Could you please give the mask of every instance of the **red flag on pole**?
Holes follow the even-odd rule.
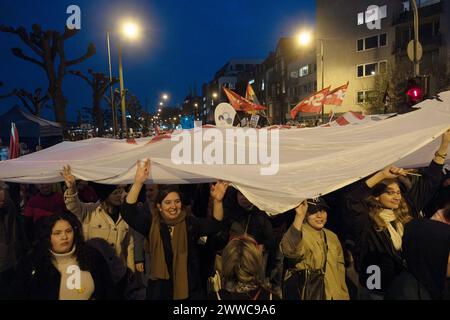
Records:
[[[250,101],[259,105],[260,104],[258,99],[250,83],[249,85],[248,83],[246,91],[246,96],[245,98]]]
[[[16,124],[12,122],[11,125],[10,141],[9,152],[9,159],[19,158],[20,148],[19,137],[17,129],[15,125]]]
[[[347,83],[341,86],[336,88],[333,90],[329,92],[323,104],[340,106],[342,103],[344,99],[349,83],[348,81]]]
[[[295,119],[298,112],[315,113],[320,113],[322,109],[323,105],[323,101],[324,101],[328,94],[330,86],[309,96],[298,103],[291,111],[291,115],[292,119]]]
[[[267,109],[267,108],[256,103],[254,103],[241,96],[237,94],[231,90],[226,88],[227,87],[223,87],[223,89],[228,98],[231,105],[232,105],[235,110],[240,111],[250,111],[263,110]]]

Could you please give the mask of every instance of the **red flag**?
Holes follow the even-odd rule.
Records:
[[[259,105],[260,104],[258,99],[251,85],[252,84],[248,84],[247,86],[246,95],[246,99]]]
[[[322,110],[324,98],[328,95],[329,89],[331,87],[327,87],[313,94],[299,102],[291,111],[291,116],[294,120],[298,112],[314,113],[318,113]]]
[[[19,137],[17,129],[15,125],[16,124],[12,122],[11,125],[10,143],[9,150],[9,159],[19,158],[20,148]]]
[[[231,90],[224,87],[223,88],[223,89],[229,100],[234,109],[238,111],[249,111],[264,110],[268,108],[252,102],[241,96],[237,94]]]
[[[328,94],[323,104],[340,106],[344,100],[345,94],[347,90],[349,82],[347,82],[347,83],[341,86],[336,88],[328,93]]]

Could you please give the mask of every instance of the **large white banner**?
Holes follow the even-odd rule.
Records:
[[[76,178],[110,184],[132,183],[138,159],[150,158],[152,162],[151,178],[149,182],[169,184],[207,182],[222,179],[232,182],[254,204],[270,214],[276,214],[293,208],[304,199],[331,192],[370,174],[390,164],[408,167],[428,166],[440,142],[440,137],[450,126],[450,91],[440,94],[440,100],[428,100],[421,103],[421,109],[381,121],[376,121],[356,126],[348,126],[274,130],[245,128],[198,128],[180,133],[173,133],[171,137],[148,143],[149,139],[139,139],[136,144],[129,144],[124,141],[98,138],[76,142],[64,142],[44,150],[12,160],[0,162],[0,180],[16,182],[31,183],[63,181],[60,173],[63,165],[70,164]],[[242,164],[230,161],[228,152],[231,148],[236,153],[243,151],[257,162]],[[241,137],[246,134],[256,134],[257,140],[236,138],[229,134],[229,130]],[[193,161],[180,161],[180,154]],[[191,149],[187,155],[185,147],[189,142]],[[218,162],[211,165],[211,157]],[[274,144],[279,138],[279,144]],[[191,141],[187,142],[187,135]]]

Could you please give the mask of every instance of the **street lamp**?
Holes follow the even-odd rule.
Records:
[[[325,89],[324,88],[324,39],[318,38],[315,39],[320,42],[320,51],[319,56],[320,54],[321,70],[321,90]],[[302,46],[306,46],[313,41],[313,36],[311,32],[307,31],[303,31],[297,37],[297,39],[298,43]],[[324,114],[324,107],[322,104],[322,109],[321,116],[323,122]]]
[[[214,101],[218,96],[216,92],[213,92],[212,95],[212,106],[214,106]]]
[[[300,33],[297,37],[297,39],[298,43],[302,46],[306,46],[310,44],[312,42],[313,38],[311,32],[305,31]],[[323,39],[315,39],[319,41],[320,41],[320,51],[321,71],[321,90],[324,89],[324,52]]]
[[[167,94],[163,94],[162,98],[164,99],[162,100],[168,100],[168,95]]]
[[[108,61],[109,68],[110,94],[110,98],[112,111],[113,131],[113,135],[115,139],[117,132],[116,107],[115,109],[115,107],[113,90],[112,81],[112,70],[111,59],[110,40],[110,36],[109,31],[106,32],[107,40]]]
[[[119,41],[118,51],[119,51],[118,55],[119,61],[119,72],[120,92],[121,102],[122,124],[122,130],[127,137],[128,133],[126,119],[126,104],[125,100],[124,81],[123,77],[122,54],[122,50],[121,41]],[[139,34],[139,27],[135,22],[131,21],[127,21],[122,24],[121,28],[121,32],[125,38],[133,40],[137,38]]]

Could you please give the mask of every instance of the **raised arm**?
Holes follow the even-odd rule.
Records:
[[[210,193],[213,200],[213,215],[216,220],[221,221],[223,220],[224,213],[223,208],[223,199],[227,189],[229,185],[229,183],[220,180],[215,183],[217,184],[211,185],[211,188]]]
[[[436,164],[443,165],[445,161],[447,154],[448,148],[450,144],[450,128],[442,135],[441,142],[439,149],[436,151],[435,156],[433,160]]]
[[[72,175],[70,166],[68,165],[63,167],[63,171],[61,173],[64,179],[67,189],[64,193],[64,201],[66,206],[68,210],[78,217],[79,220],[83,223],[89,223],[92,213],[96,211],[94,210],[98,207],[99,203],[83,203],[79,200],[76,187],[76,181],[74,176]]]
[[[303,222],[306,216],[307,211],[308,207],[306,199],[295,209],[296,213],[294,220],[290,228],[286,232],[283,236],[280,245],[281,250],[284,256],[291,258],[299,258],[297,249],[301,242],[302,235],[301,231]]]
[[[138,210],[137,205],[137,200],[142,187],[149,176],[151,164],[149,159],[148,159],[142,163],[138,160],[136,171],[135,180],[130,190],[127,195],[122,208],[122,216],[125,221],[134,229],[145,236],[147,236],[150,229],[151,223],[151,216],[147,214],[145,210]]]
[[[229,183],[218,180],[214,185],[211,185],[210,192],[211,197],[213,200],[213,219],[209,218],[201,218],[197,219],[198,225],[199,236],[208,236],[216,234],[221,231],[221,229],[223,226],[222,222],[224,214],[222,201],[228,187]]]
[[[432,198],[438,188],[443,176],[442,168],[446,158],[450,140],[450,128],[442,135],[441,142],[439,149],[435,152],[434,157],[429,166],[423,172],[422,178],[420,176],[408,191],[408,198],[411,200],[415,210],[411,213],[418,217],[420,212]]]

